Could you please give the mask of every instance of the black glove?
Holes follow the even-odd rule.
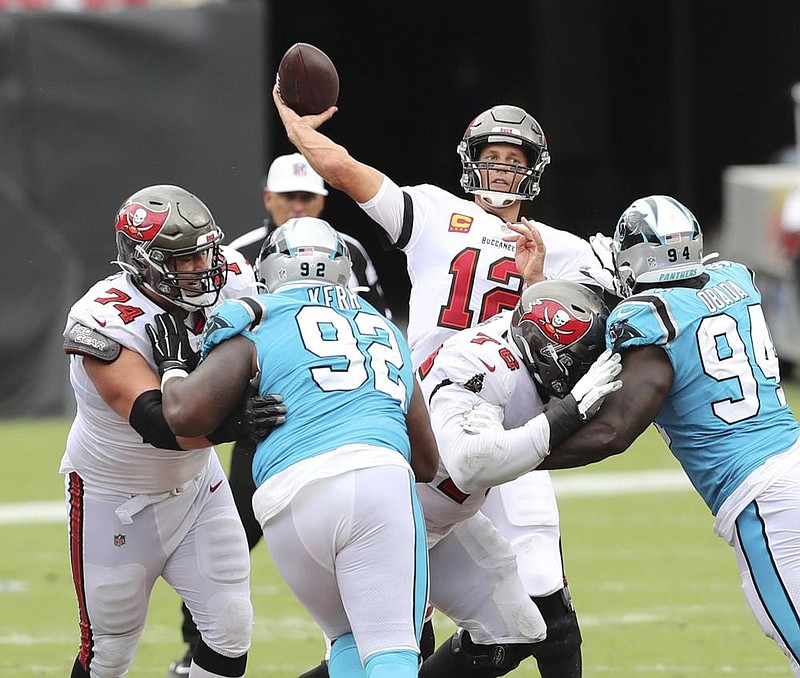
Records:
[[[149,324],[145,326],[150,339],[155,363],[161,377],[166,372],[173,369],[182,369],[188,373],[194,370],[199,362],[199,354],[193,351],[189,343],[188,332],[184,322],[168,313],[163,313],[155,316],[155,327]]]
[[[284,423],[287,410],[281,395],[268,394],[264,396],[257,395],[257,389],[251,382],[239,406],[232,414],[227,417],[219,427],[206,437],[212,444],[219,444],[248,438],[257,441],[267,437],[276,427]]]

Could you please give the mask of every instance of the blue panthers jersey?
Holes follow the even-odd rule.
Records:
[[[737,263],[722,261],[706,266],[707,278],[700,287],[654,288],[626,299],[611,312],[608,321],[607,344],[616,350],[645,345],[658,345],[666,352],[674,371],[673,387],[654,421],[682,467],[715,516],[724,501],[750,473],[767,459],[788,449],[800,435],[800,427],[787,404],[780,383],[778,360],[763,314],[760,294],[748,269]]]
[[[410,449],[405,418],[414,384],[408,345],[399,329],[353,292],[338,286],[319,285],[286,288],[276,293],[225,301],[209,319],[203,339],[202,351],[204,356],[218,343],[239,334],[253,341],[257,348],[261,394],[274,393],[281,394],[288,409],[286,422],[258,444],[253,463],[253,476],[257,485],[296,462],[351,444],[362,443],[396,450],[410,461]]]

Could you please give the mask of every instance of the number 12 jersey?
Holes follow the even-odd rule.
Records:
[[[375,197],[361,206],[386,232],[393,245],[406,253],[408,272],[412,286],[409,307],[408,337],[415,369],[451,334],[484,321],[501,311],[514,308],[521,294],[523,281],[515,267],[515,243],[503,241],[503,236],[514,235],[500,218],[485,211],[475,202],[463,199],[432,185],[423,185],[400,188],[387,177]],[[598,266],[588,242],[570,233],[534,221],[546,247],[544,271],[547,278],[586,282],[587,278],[578,269],[584,266]]]

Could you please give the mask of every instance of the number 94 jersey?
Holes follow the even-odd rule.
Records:
[[[239,334],[253,342],[257,348],[261,394],[281,394],[287,407],[286,422],[258,444],[253,463],[253,476],[257,486],[295,463],[352,444],[369,445],[398,452],[407,461],[411,459],[405,417],[414,387],[414,382],[408,346],[400,330],[355,293],[341,286],[325,285],[287,286],[276,293],[226,301],[208,321],[203,337],[202,351],[204,356],[218,343]]]
[[[701,286],[689,287],[654,288],[628,298],[615,307],[609,317],[607,343],[616,350],[646,345],[660,346],[666,353],[675,372],[672,389],[655,421],[659,431],[714,515],[728,496],[757,468],[768,458],[786,451],[800,437],[800,428],[787,404],[781,387],[778,360],[764,317],[760,294],[748,269],[739,263],[721,261],[706,266],[707,279],[701,278]]]
[[[400,188],[386,177],[380,190],[371,201],[360,205],[387,233],[394,246],[406,254],[408,272],[412,286],[409,307],[408,335],[415,369],[449,336],[460,330],[477,325],[503,310],[514,309],[521,293],[522,279],[516,269],[514,242],[504,242],[503,237],[513,233],[500,218],[485,211],[473,201],[463,199],[430,184]],[[544,272],[548,278],[586,282],[587,278],[578,269],[598,265],[588,242],[570,233],[535,222],[546,248]]]

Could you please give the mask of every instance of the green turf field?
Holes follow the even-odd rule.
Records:
[[[750,678],[791,676],[788,664],[772,642],[763,637],[742,596],[733,551],[712,533],[712,518],[693,490],[667,489],[643,491],[643,485],[619,493],[612,482],[619,474],[678,468],[654,431],[648,431],[628,453],[589,468],[553,473],[559,491],[565,559],[584,638],[584,676],[608,678],[740,676]],[[0,612],[0,678],[68,676],[78,644],[77,610],[71,586],[64,525],[52,519],[35,522],[8,519],[11,503],[42,502],[49,508],[62,499],[62,483],[57,471],[68,424],[65,420],[0,421],[0,451],[4,472],[0,478]],[[247,675],[268,678],[293,678],[319,661],[323,651],[322,639],[309,615],[298,605],[273,568],[266,549],[261,543],[253,555],[253,599],[257,619]],[[180,615],[178,597],[164,584],[156,587],[144,636],[129,676],[162,678],[170,661],[183,651],[179,630]],[[567,493],[565,483],[586,478],[600,480],[605,492]],[[437,616],[437,637],[442,640],[453,630],[448,621]],[[539,676],[530,661],[523,664],[513,676]],[[790,384],[787,391],[798,412],[800,387]],[[222,449],[223,461],[227,468],[227,449]]]

